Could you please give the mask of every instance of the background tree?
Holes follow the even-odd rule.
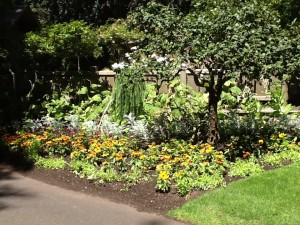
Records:
[[[57,62],[60,64],[62,70],[68,70],[74,68],[74,65],[77,65],[77,70],[80,71],[80,61],[87,57],[92,57],[97,58],[102,53],[102,49],[99,43],[99,36],[96,30],[92,29],[86,22],[80,21],[72,21],[74,22],[57,24],[45,27],[39,32],[32,32],[28,33],[25,41],[26,43],[27,53],[40,65],[47,62],[47,65],[43,65],[42,67],[48,66],[48,69],[51,69],[51,64],[55,66]]]
[[[115,0],[108,1],[106,0],[25,0],[30,6],[38,15],[40,20],[45,23],[56,23],[69,22],[73,20],[83,20],[91,24],[99,25],[105,23],[110,18],[122,18],[126,17],[129,7],[130,0],[121,0],[123,1]]]
[[[250,0],[242,1],[231,0],[226,2],[221,0],[194,0],[188,14],[179,19],[175,20],[176,16],[172,11],[168,13],[167,7],[163,6],[157,11],[148,11],[152,7],[146,6],[147,14],[140,10],[133,13],[133,18],[141,18],[134,23],[140,21],[140,28],[153,34],[153,38],[149,38],[149,41],[144,49],[150,49],[154,52],[158,52],[183,58],[187,68],[193,72],[195,68],[204,70],[207,75],[203,73],[199,76],[195,73],[195,80],[198,85],[206,88],[209,94],[209,102],[208,107],[209,123],[208,142],[213,144],[219,142],[218,111],[218,106],[224,83],[231,79],[239,79],[242,75],[254,79],[258,79],[261,77],[277,76],[281,78],[285,75],[291,74],[294,71],[299,71],[298,61],[299,55],[298,39],[290,35],[287,31],[282,29],[280,22],[280,17],[273,4],[267,2]],[[166,27],[165,31],[160,31],[160,21],[165,21]],[[156,22],[158,25],[158,29],[155,28]]]
[[[107,67],[114,63],[124,61],[126,57],[126,52],[128,56],[129,52],[131,52],[131,48],[135,47],[141,43],[145,37],[144,33],[141,32],[135,28],[131,29],[128,26],[125,20],[120,19],[108,24],[99,27],[99,34],[101,45],[104,51],[104,56],[105,58],[103,64]]]
[[[298,23],[300,22],[300,2],[296,0],[276,0],[275,2],[274,0],[275,8],[279,11],[281,18],[281,22],[283,26],[286,26],[290,24],[290,23],[294,21]]]
[[[130,9],[136,8],[140,5],[146,5],[148,1],[142,0],[109,0],[111,1],[103,0],[35,0],[24,0],[37,14],[42,23],[56,23],[69,22],[73,20],[83,20],[91,24],[98,25],[102,25],[106,23],[109,19],[115,19],[126,18],[127,15]],[[166,5],[172,5],[180,12],[188,12],[191,4],[191,0],[160,0],[156,2]]]

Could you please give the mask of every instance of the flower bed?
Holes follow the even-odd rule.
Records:
[[[232,152],[236,146],[227,142],[226,147],[218,149],[206,143],[192,144],[186,141],[173,139],[167,143],[141,145],[138,140],[124,137],[115,139],[104,135],[92,134],[83,130],[72,132],[67,130],[57,131],[48,127],[35,132],[18,132],[14,135],[3,135],[1,139],[14,151],[23,151],[38,166],[50,169],[63,168],[68,168],[80,177],[85,177],[97,183],[116,182],[122,182],[126,188],[139,182],[143,182],[155,179],[157,192],[167,192],[174,188],[181,196],[189,194],[192,190],[199,189],[205,190],[226,184],[223,179],[226,174],[233,176],[247,176],[263,172],[263,165],[281,166],[285,160],[300,161],[300,144],[289,135],[282,133],[274,134],[268,139],[259,139],[257,143],[258,155],[253,152],[244,151],[242,158],[229,162],[226,152],[230,147]]]

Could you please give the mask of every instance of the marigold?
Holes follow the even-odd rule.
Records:
[[[209,164],[209,162],[208,161],[204,161],[203,164],[204,166],[208,166]]]
[[[97,153],[95,152],[91,152],[87,155],[87,159],[93,158],[92,159],[98,158],[97,157]]]
[[[169,179],[169,173],[166,171],[161,171],[159,175],[159,178],[163,180],[165,180]]]
[[[282,138],[286,136],[286,134],[285,133],[281,133],[278,135],[280,139],[281,138]]]
[[[142,160],[146,159],[146,156],[145,155],[141,155],[139,158]]]
[[[116,156],[116,160],[119,161],[123,159],[123,153],[121,152],[119,152],[115,154]]]
[[[71,159],[72,159],[80,154],[79,153],[78,151],[72,151],[70,155]]]
[[[164,161],[168,161],[173,157],[171,155],[168,155],[164,156]]]

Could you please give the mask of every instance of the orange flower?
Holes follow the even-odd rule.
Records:
[[[248,159],[250,157],[251,153],[247,151],[243,151],[243,157],[244,159]]]
[[[164,161],[168,161],[173,157],[171,155],[168,155],[164,156]]]

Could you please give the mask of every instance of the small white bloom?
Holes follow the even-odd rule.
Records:
[[[159,57],[154,53],[149,57],[157,59]]]
[[[184,63],[182,63],[181,66],[182,68],[186,68],[186,64]]]
[[[95,127],[95,123],[92,121],[85,121],[85,123],[84,121],[82,125],[83,129],[84,129],[88,131],[92,131]]]
[[[112,63],[112,69],[115,69],[113,70],[117,69],[119,64],[118,63],[114,63],[113,65]]]
[[[159,57],[158,59],[157,57],[157,62],[163,62],[167,59],[164,57]]]
[[[126,66],[124,62],[120,62],[122,63],[116,63],[112,64],[112,69],[114,70],[118,69],[122,69]]]
[[[125,57],[128,58],[130,58],[130,53],[125,53]]]
[[[138,47],[136,46],[134,46],[129,49],[133,51],[134,51],[138,49]]]

